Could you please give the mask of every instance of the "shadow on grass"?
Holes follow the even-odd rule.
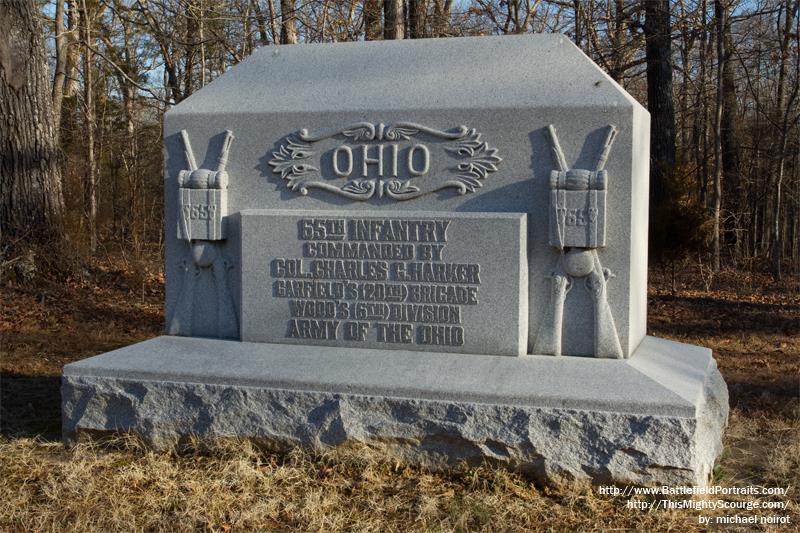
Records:
[[[729,402],[731,407],[740,409],[745,414],[755,413],[761,411],[771,411],[791,419],[793,411],[800,405],[800,382],[796,376],[787,376],[766,378],[762,376],[755,375],[750,378],[746,378],[742,376],[725,376],[729,391],[730,398]]]
[[[61,440],[60,376],[33,376],[2,372],[0,376],[0,434],[8,438],[39,437],[44,440],[55,441]]]
[[[746,302],[709,297],[700,297],[660,295],[647,299],[650,310],[648,317],[648,328],[657,334],[678,335],[701,335],[711,337],[718,337],[733,334],[767,334],[782,333],[788,335],[800,334],[799,306],[787,304],[778,304],[754,302]]]
[[[77,304],[74,316],[76,320],[88,323],[95,323],[105,331],[113,332],[117,325],[121,326],[128,331],[144,332],[153,335],[160,335],[164,329],[163,317],[160,309],[154,312],[146,311],[136,308],[130,308],[107,302],[99,302],[86,300]]]
[[[651,296],[652,299],[665,303],[682,303],[703,306],[718,306],[730,309],[731,305],[736,312],[744,311],[761,312],[781,312],[796,311],[800,310],[800,305],[782,304],[767,302],[761,302],[743,301],[732,299],[709,296],[699,296],[677,295],[661,294],[657,296]]]
[[[77,295],[62,287],[54,288],[45,291],[16,287],[9,289],[9,298],[19,295],[43,299],[43,294],[48,295],[43,306],[50,308],[61,318],[88,326],[94,324],[99,328],[110,333],[114,331],[113,324],[122,324],[126,330],[160,333],[163,329],[163,319],[161,307],[163,296],[156,298],[151,296],[144,300],[132,293],[110,294],[103,296],[93,295],[91,291],[79,290]],[[156,308],[146,307],[151,304],[157,304]],[[62,303],[65,299],[69,303]]]

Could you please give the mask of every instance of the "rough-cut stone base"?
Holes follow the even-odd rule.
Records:
[[[708,349],[647,337],[630,360],[534,356],[516,357],[476,356],[259,344],[193,338],[161,337],[65,366],[62,384],[63,431],[65,443],[72,443],[83,433],[134,431],[157,448],[167,448],[190,434],[206,439],[234,437],[249,438],[279,446],[301,445],[317,449],[358,441],[410,462],[436,468],[463,462],[496,461],[543,481],[559,479],[590,479],[595,482],[704,484],[722,445],[721,437],[728,417],[728,390]]]

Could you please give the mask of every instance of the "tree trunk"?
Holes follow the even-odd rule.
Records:
[[[240,6],[240,10],[242,23],[242,34],[241,57],[246,57],[250,55],[255,48],[252,26],[251,3],[247,2],[244,6]],[[199,42],[203,43],[202,35]],[[201,10],[201,20],[203,15]]]
[[[198,36],[198,21],[202,16],[196,2],[190,1],[186,3],[185,28],[185,34],[181,40],[184,44],[185,56],[184,80],[183,85],[185,94],[188,96],[192,94],[194,87],[194,69],[197,43],[203,38]]]
[[[427,10],[426,0],[408,0],[408,13],[409,35],[411,39],[425,38],[425,21]]]
[[[366,41],[379,40],[381,37],[382,32],[381,17],[381,0],[364,0],[363,11],[365,38]]]
[[[277,16],[274,5],[273,0],[267,0],[267,5],[270,27],[272,34],[273,42],[280,42],[280,31],[277,24],[278,17]]]
[[[792,236],[791,240],[792,248],[793,268],[795,275],[800,275],[800,179],[796,179],[795,182],[793,217]],[[794,168],[798,168],[800,161],[800,153],[796,152],[793,163]]]
[[[384,40],[404,39],[404,27],[403,4],[402,0],[384,0]]]
[[[0,240],[5,244],[12,244],[13,240],[24,238],[26,242],[53,243],[63,240],[63,218],[64,208],[59,161],[44,40],[33,0],[0,2],[0,17],[6,29],[0,35],[0,154]]]
[[[790,125],[789,118],[791,114],[790,108],[791,106],[786,97],[787,65],[793,28],[793,21],[799,2],[787,2],[784,6],[785,12],[783,34],[781,38],[779,73],[778,80],[778,92],[776,102],[776,121],[780,126],[780,146],[778,154],[774,192],[774,221],[771,238],[771,254],[773,275],[776,280],[780,280],[782,275],[781,268],[782,248],[781,215],[782,190],[785,171],[785,163],[787,155],[788,137]]]
[[[259,0],[250,0],[254,11],[259,33],[259,42],[261,46],[265,46],[269,44],[269,40],[266,21],[264,13],[259,4]]]
[[[582,9],[582,2],[579,0],[573,0],[574,20],[574,41],[576,45],[580,48],[582,48],[583,33],[582,24],[582,18],[583,18],[581,13]]]
[[[680,90],[678,115],[680,122],[678,129],[680,133],[680,150],[678,151],[680,164],[686,163],[688,159],[688,149],[689,143],[688,136],[689,130],[687,123],[689,116],[688,109],[689,91],[691,75],[690,68],[688,68],[695,40],[695,32],[690,30],[690,25],[688,19],[688,15],[684,1],[680,0],[678,3],[680,10],[680,54],[682,67],[682,80]]]
[[[295,5],[295,0],[281,0],[280,4],[281,14],[281,44],[297,44],[297,35]]]
[[[206,62],[204,24],[204,20],[205,20],[202,0],[200,0],[200,5],[198,27],[198,36],[200,44],[200,88],[204,87],[206,84]]]
[[[727,15],[727,7],[723,5],[723,0],[715,0],[714,5],[716,24],[717,74],[716,85],[716,95],[714,129],[714,144],[715,164],[713,218],[714,223],[713,232],[713,268],[715,273],[720,271],[720,225],[722,190],[722,176],[723,172],[722,151],[722,137],[721,130],[723,110],[723,85],[722,81],[725,64],[724,34]]]
[[[58,138],[61,113],[61,104],[64,92],[64,88],[66,75],[67,51],[67,46],[65,34],[65,23],[64,0],[56,0],[55,27],[54,31],[55,37],[55,70],[52,89],[53,111],[56,138]]]
[[[434,35],[437,37],[443,37],[449,35],[450,25],[450,21],[452,6],[452,0],[434,0]]]
[[[738,220],[739,218],[742,194],[739,155],[740,148],[738,128],[738,108],[733,63],[731,59],[733,55],[733,41],[731,35],[731,28],[730,17],[726,16],[726,20],[723,37],[724,58],[721,87],[722,93],[722,112],[720,133],[721,137],[721,148],[723,183],[723,197],[726,216],[724,229],[726,236],[725,242],[733,245],[735,252],[735,259],[739,259],[741,225]]]
[[[83,68],[84,72],[84,99],[86,130],[87,166],[85,187],[86,203],[86,213],[88,225],[90,254],[95,254],[97,247],[97,230],[96,226],[97,216],[97,198],[96,185],[97,175],[94,151],[95,129],[95,119],[93,95],[93,53],[90,47],[92,42],[91,20],[86,5],[86,0],[81,0],[81,7],[83,24],[84,50]]]
[[[67,26],[68,34],[66,50],[65,80],[64,93],[64,97],[73,97],[78,91],[78,77],[77,75],[81,53],[80,38],[80,30],[81,26],[80,17],[80,10],[76,4],[76,0],[66,0],[67,11],[68,15],[67,22]]]
[[[699,201],[702,206],[706,206],[707,198],[708,158],[707,142],[708,136],[707,132],[708,126],[708,101],[706,93],[707,75],[707,58],[710,54],[709,45],[711,41],[707,23],[707,5],[706,0],[701,0],[701,45],[699,51],[700,71],[699,75],[698,106],[701,112],[697,113],[698,131],[697,145],[699,185],[698,189]]]
[[[645,25],[648,101],[648,109],[651,114],[651,148],[650,189],[651,205],[660,206],[669,199],[669,177],[675,166],[675,120],[672,93],[672,69],[669,0],[650,0],[645,3]]]
[[[706,21],[706,0],[701,0],[699,8],[700,12],[700,28],[698,52],[699,71],[696,83],[697,89],[695,104],[695,111],[693,115],[692,138],[691,142],[694,152],[695,172],[697,184],[697,197],[700,205],[705,205],[706,198],[705,193],[705,182],[706,178],[705,169],[706,162],[705,155],[705,148],[706,126],[705,115],[706,51],[706,36],[707,32]]]
[[[625,11],[625,5],[624,0],[615,0],[614,7],[613,26],[609,25],[609,37],[611,48],[610,54],[611,58],[610,62],[611,66],[609,74],[613,79],[621,85],[623,85],[623,77],[628,56],[631,52],[631,48],[625,45],[625,37],[629,30],[629,18]]]

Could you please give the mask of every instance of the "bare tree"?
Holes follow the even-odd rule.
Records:
[[[726,55],[723,59],[720,89],[722,93],[722,113],[720,125],[721,158],[722,162],[722,207],[724,218],[722,230],[725,236],[724,241],[735,246],[734,255],[738,256],[741,243],[739,218],[741,218],[740,205],[742,196],[739,155],[740,142],[739,137],[737,93],[734,66],[732,59],[734,52],[734,44],[731,32],[730,16],[725,16],[724,20],[723,43],[723,50]]]
[[[58,152],[44,42],[33,0],[0,2],[0,18],[6,27],[16,30],[0,32],[0,145],[2,149],[0,160],[0,236],[7,245],[18,239],[43,242],[60,241],[63,237],[63,220],[64,208]]]
[[[142,78],[137,58],[137,44],[134,40],[135,26],[131,11],[127,4],[120,0],[114,0],[111,4],[116,15],[109,20],[100,20],[99,34],[104,46],[105,52],[103,59],[113,66],[112,70],[122,102],[124,121],[124,144],[122,149],[114,152],[113,159],[117,160],[127,181],[126,185],[129,192],[129,217],[126,225],[131,238],[134,256],[139,257],[143,249],[144,241],[144,199],[142,193],[143,188],[138,161],[137,114],[138,87],[134,80]],[[111,209],[115,217],[113,221],[116,225],[116,209]],[[115,28],[119,34],[115,40]]]
[[[272,34],[273,38],[273,42],[279,42],[280,38],[280,31],[278,25],[278,16],[277,16],[273,0],[267,0],[267,4],[270,27]]]
[[[96,126],[94,104],[93,80],[94,58],[92,47],[92,17],[87,8],[86,0],[80,0],[83,25],[84,57],[83,64],[84,98],[84,111],[86,130],[87,165],[85,187],[86,205],[85,209],[89,235],[89,245],[90,253],[95,254],[97,247],[97,176],[96,161],[94,153],[95,149],[95,130]]]
[[[723,0],[715,0],[714,5],[716,25],[716,46],[717,60],[716,95],[714,119],[714,145],[715,163],[713,209],[713,268],[716,273],[720,270],[720,220],[721,212],[723,167],[722,158],[722,135],[723,95],[722,76],[725,66],[726,53],[724,47],[724,37],[727,15],[727,6],[723,5]]]
[[[706,86],[708,77],[707,72],[707,65],[708,47],[710,43],[709,33],[707,27],[707,13],[708,9],[706,0],[701,0],[699,9],[700,13],[699,28],[700,40],[698,48],[698,74],[695,83],[697,87],[694,118],[693,122],[692,141],[694,148],[697,182],[697,193],[699,202],[702,206],[706,204],[708,158],[707,157],[707,135],[708,113]]]
[[[389,40],[400,39],[404,39],[404,25],[403,4],[402,0],[384,0],[384,39]]]
[[[364,31],[365,40],[369,41],[374,40],[379,40],[381,36],[381,0],[363,0],[363,9]]]
[[[142,17],[144,22],[149,29],[150,34],[158,45],[163,61],[163,68],[167,100],[177,103],[184,99],[188,95],[181,88],[179,72],[179,47],[174,35],[174,31],[164,29],[174,24],[175,20],[171,20],[164,12],[160,13],[158,17],[150,8],[151,3],[141,0],[136,0],[136,7]],[[161,5],[162,10],[166,11],[165,6]]]
[[[255,16],[259,34],[259,41],[260,45],[265,46],[269,44],[270,40],[267,28],[267,18],[264,13],[258,0],[249,0]]]
[[[650,179],[651,200],[656,206],[668,201],[669,189],[668,180],[675,167],[675,123],[672,84],[671,30],[669,4],[668,0],[649,0],[645,2],[645,20],[644,29],[646,40],[647,78],[647,102],[651,117],[650,150],[651,160]]]
[[[610,58],[608,68],[610,76],[616,81],[624,85],[623,77],[627,70],[636,64],[634,58],[637,48],[635,41],[637,37],[631,23],[631,13],[636,8],[636,4],[628,5],[622,0],[614,0],[614,11],[606,16],[611,22],[608,27],[610,51]]]
[[[782,199],[782,192],[787,156],[788,137],[792,115],[792,104],[798,95],[798,85],[797,80],[792,91],[787,91],[788,67],[791,40],[794,36],[800,44],[800,32],[798,28],[794,28],[794,22],[800,2],[787,1],[783,5],[783,28],[780,27],[781,21],[780,15],[777,24],[781,35],[780,44],[780,54],[776,108],[776,121],[779,125],[780,137],[774,191],[775,199],[774,203],[775,209],[771,251],[773,275],[780,280],[782,273],[782,240],[780,211]]]
[[[80,15],[81,11],[78,7],[75,0],[66,0],[67,14],[66,53],[64,97],[73,97],[78,91],[78,70],[81,54],[81,47],[80,43],[82,39],[80,35],[81,29]]]
[[[443,37],[449,35],[450,25],[450,20],[452,8],[453,0],[434,0],[433,31],[435,37]]]
[[[58,126],[60,125],[61,111],[61,104],[63,97],[66,74],[67,54],[67,43],[66,36],[64,0],[56,0],[55,25],[55,71],[52,89],[53,113],[55,118],[56,134],[58,137]]]
[[[281,18],[281,44],[297,44],[296,8],[295,4],[297,0],[280,0]]]
[[[425,20],[427,12],[427,4],[426,0],[408,0],[408,14],[409,38],[416,39],[425,37]]]

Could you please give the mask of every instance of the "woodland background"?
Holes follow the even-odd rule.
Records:
[[[207,84],[258,47],[288,43],[558,31],[571,39],[652,112],[652,136],[648,334],[711,348],[729,387],[731,412],[722,452],[710,482],[726,486],[788,486],[789,494],[766,503],[789,506],[735,514],[780,516],[792,521],[790,526],[752,526],[757,531],[790,531],[800,520],[800,146],[798,131],[800,56],[797,0],[561,0],[0,0],[0,480],[0,531],[238,531],[242,530],[405,531],[605,531],[610,530],[703,531],[698,519],[733,512],[628,509],[626,498],[604,496],[588,485],[540,487],[521,476],[489,465],[465,466],[436,474],[376,455],[364,446],[321,454],[264,449],[247,442],[220,442],[209,448],[189,444],[158,454],[130,437],[66,448],[60,443],[60,377],[65,364],[163,334],[164,302],[161,121],[165,110]],[[536,69],[536,57],[518,59]]]
[[[777,279],[783,271],[800,272],[800,76],[800,37],[797,0],[586,0],[41,0],[1,0],[0,49],[0,140],[5,144],[0,165],[0,216],[4,262],[17,260],[16,269],[35,269],[45,259],[31,254],[31,243],[61,241],[70,254],[94,255],[101,246],[137,258],[148,248],[160,249],[163,234],[161,133],[163,112],[207,84],[260,47],[296,43],[550,32],[564,33],[651,112],[651,256],[654,262],[674,265],[690,258],[713,273],[722,265],[771,271]],[[536,58],[519,57],[536,69]]]

